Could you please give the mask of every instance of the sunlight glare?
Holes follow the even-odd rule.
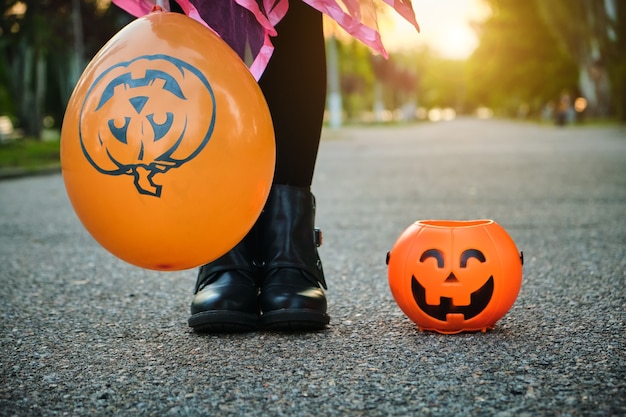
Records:
[[[473,31],[466,25],[456,24],[458,25],[451,25],[447,30],[435,44],[434,46],[445,58],[460,59],[468,57],[478,45],[478,41]]]
[[[417,20],[422,30],[419,35],[411,25],[395,13],[391,13],[379,22],[383,40],[389,51],[396,52],[427,45],[446,58],[453,59],[466,59],[478,45],[478,39],[470,25],[472,21],[482,21],[490,12],[482,0],[421,0],[412,2]]]

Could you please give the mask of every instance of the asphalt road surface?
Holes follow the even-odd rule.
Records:
[[[326,331],[294,334],[262,332],[197,336],[186,324],[196,271],[154,272],[128,265],[106,252],[83,230],[68,201],[60,173],[0,181],[0,416],[106,415],[187,416],[408,416],[626,416],[625,298],[626,270],[626,130],[615,127],[557,127],[499,121],[462,119],[451,122],[390,127],[351,128],[324,132],[313,190],[317,198],[317,225],[324,230],[324,244],[320,249],[327,280],[331,324]],[[419,219],[475,219],[492,218],[507,230],[525,256],[522,287],[514,305],[491,332],[449,335],[420,331],[399,309],[389,290],[385,258],[401,231]]]

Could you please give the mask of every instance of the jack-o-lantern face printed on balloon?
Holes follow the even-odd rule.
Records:
[[[390,287],[399,307],[423,330],[433,330],[443,333],[457,333],[463,331],[485,331],[493,326],[512,306],[521,286],[522,263],[514,242],[500,226],[491,220],[467,221],[422,221],[410,226],[399,238],[388,257]]]
[[[155,182],[154,176],[180,166],[197,155],[210,139],[215,121],[215,98],[209,82],[199,70],[179,59],[166,55],[141,56],[130,61],[117,64],[102,73],[94,82],[87,92],[81,112],[81,121],[79,131],[81,145],[85,156],[94,168],[104,174],[133,176],[138,193],[160,197],[162,187]],[[207,117],[191,118],[187,116],[194,113],[192,106],[202,106]],[[98,136],[97,140],[83,137],[86,133],[96,131]],[[205,132],[199,135],[185,135],[186,131]],[[194,96],[194,101],[187,98],[192,91]],[[167,102],[168,106],[164,107],[162,102]]]
[[[263,208],[271,187],[275,163],[275,146],[273,126],[267,103],[258,84],[244,63],[228,45],[207,27],[183,14],[155,11],[130,23],[109,40],[93,58],[79,79],[66,108],[61,135],[61,163],[65,187],[75,212],[89,233],[115,256],[140,267],[166,271],[190,269],[213,261],[233,248],[251,229]]]

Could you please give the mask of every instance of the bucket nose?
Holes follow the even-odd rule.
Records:
[[[453,283],[458,283],[459,281],[456,277],[452,271],[446,279],[445,279],[444,283],[455,284]]]

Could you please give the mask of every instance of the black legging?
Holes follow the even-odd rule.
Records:
[[[276,27],[279,36],[272,38],[275,49],[267,67],[259,82],[270,109],[275,129],[277,158],[274,183],[279,184],[307,187],[311,186],[320,139],[326,96],[326,64],[322,17],[321,13],[299,0],[290,0],[288,12],[283,20]]]
[[[309,187],[312,181],[320,139],[326,95],[326,64],[322,14],[300,0],[289,0],[289,8],[287,14],[276,27],[278,36],[271,39],[275,49],[267,67],[259,82],[272,116],[275,131],[276,145],[276,167],[273,183],[303,187]],[[170,0],[171,11],[183,12],[175,1]]]

